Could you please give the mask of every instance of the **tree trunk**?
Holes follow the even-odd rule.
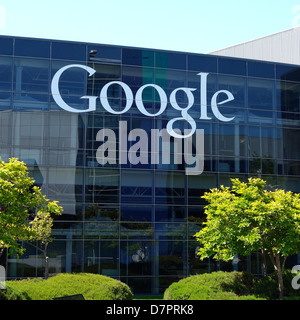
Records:
[[[49,273],[49,259],[47,255],[46,254],[45,252],[45,279],[48,279]]]
[[[283,268],[281,267],[280,258],[278,253],[276,253],[276,258],[277,274],[278,278],[279,292],[279,297],[280,299],[283,298],[284,294],[284,290],[283,275]]]
[[[277,252],[275,255],[275,260],[273,254],[271,251],[270,257],[276,271],[278,279],[279,299],[280,297],[280,299],[284,297],[284,291],[283,274],[285,262],[287,257],[284,257],[282,264],[281,263],[280,258],[280,254]]]

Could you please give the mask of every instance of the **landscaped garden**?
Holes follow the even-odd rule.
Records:
[[[126,300],[139,299],[139,296],[135,297],[128,286],[120,281],[101,275],[82,273],[77,274],[61,274],[50,277],[46,280],[42,279],[34,279],[14,280],[6,282],[6,290],[0,290],[0,300],[42,300],[69,299],[77,299],[80,297],[85,300]],[[256,277],[249,273],[245,272],[224,272],[220,271],[216,272],[191,276],[174,283],[165,290],[163,297],[164,300],[273,300],[278,299],[278,283],[275,274],[263,277]],[[291,284],[292,280],[295,275],[288,270],[284,273],[285,295],[284,299],[296,300],[300,299],[300,290],[293,289]],[[152,296],[148,298],[152,300],[156,298]],[[144,301],[148,297],[143,297]]]

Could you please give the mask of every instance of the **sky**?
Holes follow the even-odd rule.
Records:
[[[0,0],[0,34],[5,35],[76,41],[170,50],[199,53],[207,53],[288,29],[300,25],[300,0],[173,0],[48,0]]]

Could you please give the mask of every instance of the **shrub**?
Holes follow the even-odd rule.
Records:
[[[208,273],[199,275],[191,276],[171,285],[164,293],[164,300],[234,300],[241,299],[245,300],[260,299],[278,299],[279,293],[277,275],[274,273],[268,276],[262,277],[256,277],[249,273],[245,272],[224,272],[221,271],[208,274]],[[291,284],[292,280],[295,275],[289,270],[284,271],[284,283],[285,291],[284,293],[285,299],[300,299],[300,290],[293,289]]]
[[[82,294],[85,300],[131,300],[133,296],[132,293],[127,285],[118,280],[101,275],[84,273],[78,274],[61,274],[51,277],[46,280],[40,279],[30,279],[9,281],[11,287],[27,293],[30,299],[35,300],[51,300],[58,297]]]
[[[276,273],[272,273],[271,275],[265,276],[266,277],[256,279],[253,289],[253,293],[262,297],[269,299],[278,299],[279,294],[278,287],[278,281]],[[287,298],[291,297],[295,298],[300,297],[300,290],[297,290],[293,289],[291,284],[292,282],[293,277],[296,275],[292,273],[291,270],[285,270],[283,274],[284,288],[284,297]]]
[[[0,292],[0,300],[29,300],[29,298],[27,294],[16,289],[12,287],[6,283],[6,289],[1,289]]]
[[[254,283],[254,278],[250,273],[242,272],[224,272],[220,271],[207,274],[191,276],[171,285],[164,293],[164,300],[247,300],[260,299],[251,294],[251,290]]]

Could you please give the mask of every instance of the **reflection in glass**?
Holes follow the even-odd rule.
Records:
[[[11,91],[12,89],[12,58],[8,57],[0,57],[0,91]]]
[[[174,172],[161,172],[157,171],[155,178],[155,195],[156,203],[172,205],[173,204],[185,204],[185,177],[184,173]]]
[[[274,83],[275,82],[266,80],[258,79],[250,79],[252,78],[248,79],[248,107],[251,108],[256,109],[260,109],[273,110],[275,104],[274,103]]]
[[[49,79],[50,81],[49,66],[50,64],[48,60],[44,60],[24,58],[15,58],[14,63],[14,90],[17,92],[24,92],[28,93],[32,92],[39,93],[49,93]]]
[[[187,270],[187,247],[185,241],[162,241],[157,242],[159,257],[158,255],[158,259],[159,275],[185,275]]]
[[[119,200],[119,170],[114,170],[98,168],[86,168],[85,187],[85,192],[86,202],[93,203],[117,203]]]
[[[153,242],[147,241],[121,241],[120,260],[120,272],[121,276],[144,276],[148,275],[148,276],[153,274],[153,265],[154,261],[153,256]]]
[[[116,241],[84,241],[84,272],[94,273],[96,274],[100,274],[111,277],[118,276],[119,274],[119,243]]]
[[[152,203],[153,190],[152,189],[152,171],[145,171],[139,170],[141,171],[122,170],[121,187],[121,196],[122,202],[127,203],[138,203],[143,204],[148,203]]]

